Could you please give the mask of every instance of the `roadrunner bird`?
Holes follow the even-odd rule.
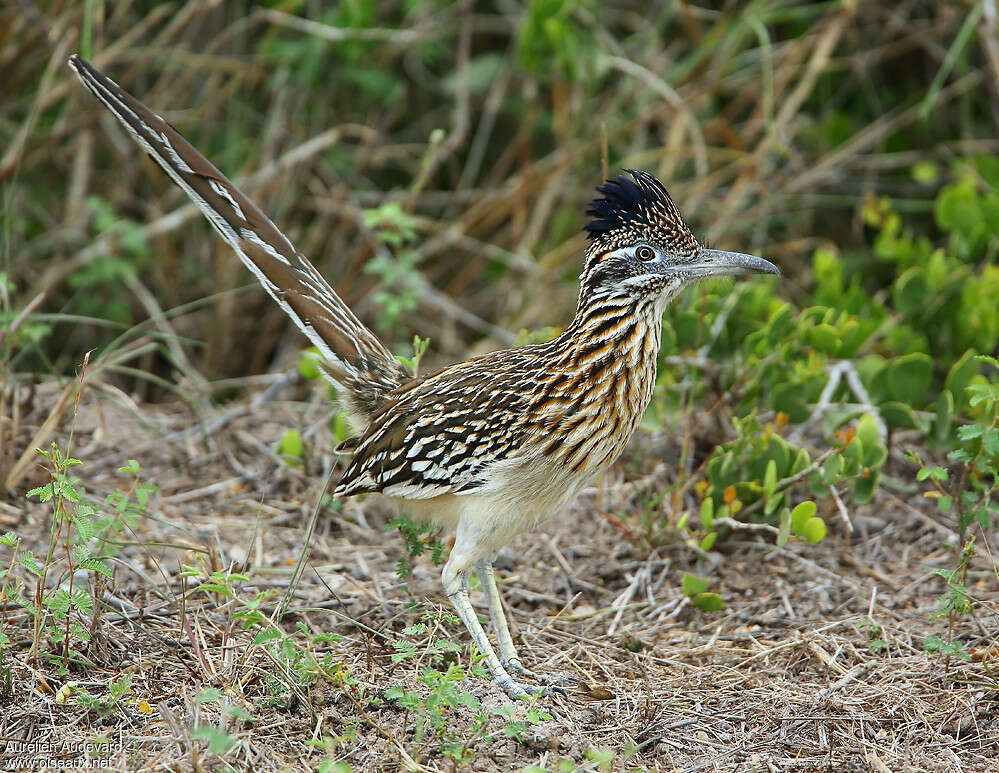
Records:
[[[780,272],[773,264],[758,257],[703,248],[695,239],[663,185],[650,174],[633,170],[596,188],[602,196],[593,201],[577,307],[573,320],[559,337],[546,343],[493,352],[414,379],[257,206],[162,119],[82,59],[73,56],[69,63],[83,82],[202,211],[272,297],[321,352],[323,373],[334,383],[360,435],[346,444],[354,455],[334,492],[335,497],[381,491],[413,517],[456,531],[455,543],[442,574],[444,588],[498,685],[512,698],[544,689],[516,681],[510,672],[530,675],[518,657],[503,610],[491,563],[499,548],[570,501],[588,480],[617,460],[649,402],[654,387],[663,311],[671,299],[694,280],[723,275]],[[474,570],[480,577],[498,646],[495,652],[469,600],[468,574]]]

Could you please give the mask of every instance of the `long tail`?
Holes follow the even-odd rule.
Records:
[[[349,410],[360,420],[371,416],[380,406],[385,394],[411,378],[379,339],[355,315],[311,263],[252,201],[248,198],[176,131],[173,127],[80,57],[72,56],[69,63],[86,87],[112,112],[134,138],[196,204],[266,290],[323,355],[322,368],[337,387]]]

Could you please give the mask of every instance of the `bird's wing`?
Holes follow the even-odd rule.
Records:
[[[370,430],[360,439],[355,454],[335,492],[338,496],[377,491],[402,498],[425,499],[448,493],[471,494],[488,483],[490,470],[496,463],[508,460],[519,452],[531,431],[524,423],[529,393],[516,367],[504,367],[505,361],[516,355],[510,350],[456,365],[400,391],[372,421]],[[492,364],[483,367],[485,359]]]

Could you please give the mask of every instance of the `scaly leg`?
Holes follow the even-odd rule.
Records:
[[[506,670],[493,649],[469,599],[468,582],[464,572],[449,573],[445,570],[444,577],[445,591],[471,636],[479,652],[485,654],[485,661],[495,683],[510,697],[514,699],[539,693],[543,688],[521,684],[515,681]]]
[[[491,563],[481,560],[477,562],[476,567],[487,602],[491,621],[498,642],[499,658],[503,666],[517,673],[528,673],[519,658],[511,636]]]
[[[496,583],[492,565],[481,559],[476,566],[487,602],[492,623],[499,646],[499,658],[503,666],[518,674],[532,677],[551,687],[564,688],[578,684],[578,680],[570,676],[539,674],[527,668],[522,664],[512,640],[497,584]]]

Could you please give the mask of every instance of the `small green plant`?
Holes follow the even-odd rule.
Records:
[[[524,709],[512,704],[497,707],[488,712],[483,709],[477,697],[462,686],[469,673],[486,680],[489,676],[479,663],[480,658],[474,655],[467,669],[457,662],[456,656],[462,648],[448,637],[443,624],[458,625],[460,621],[453,615],[445,613],[441,615],[425,614],[422,621],[403,630],[403,637],[394,641],[393,662],[412,660],[421,664],[419,679],[422,689],[414,690],[402,685],[394,685],[384,692],[384,697],[406,711],[408,724],[411,716],[414,723],[414,743],[418,745],[433,738],[442,754],[458,764],[466,764],[474,758],[473,748],[478,742],[491,740],[487,732],[491,717],[497,717],[504,721],[502,733],[519,741],[527,727],[552,718],[549,714],[536,707],[533,701]],[[474,710],[474,718],[469,725],[462,726],[454,722],[454,714],[461,706]]]
[[[703,611],[720,611],[724,609],[724,602],[719,594],[706,591],[710,584],[707,579],[685,572],[682,579],[682,589],[684,594],[694,606]]]
[[[793,535],[811,545],[822,541],[828,530],[813,500],[800,501],[792,508],[788,502],[789,490],[796,484],[807,484],[812,495],[823,499],[832,497],[834,487],[852,484],[854,502],[861,503],[871,500],[888,451],[880,440],[877,422],[868,414],[861,416],[855,426],[837,431],[829,449],[813,462],[807,450],[793,446],[778,433],[788,420],[780,414],[776,421],[763,426],[753,413],[744,420],[734,420],[737,439],[718,447],[707,464],[706,479],[700,486],[703,497],[701,505],[699,546],[703,551],[712,549],[721,530],[756,525],[775,534],[779,546],[784,546]],[[683,519],[678,528],[689,528],[689,520]]]
[[[963,469],[958,484],[958,521],[962,536],[971,524],[977,524],[984,530],[990,529],[994,517],[999,510],[995,496],[999,483],[999,381],[994,380],[972,383],[966,388],[969,408],[973,417],[972,421],[958,428],[957,433],[959,444],[949,455],[950,459],[962,465]],[[975,358],[994,367],[999,367],[999,361],[992,357]]]
[[[92,231],[105,237],[113,237],[119,248],[108,252],[84,264],[68,278],[71,288],[85,291],[78,293],[80,314],[130,324],[135,322],[129,290],[125,280],[148,263],[149,251],[142,225],[134,220],[122,218],[111,204],[100,196],[87,196],[86,202],[92,218]]]
[[[235,602],[236,611],[232,612],[232,620],[244,631],[256,630],[250,645],[241,658],[244,665],[252,654],[262,649],[273,666],[264,677],[269,696],[261,705],[274,706],[287,706],[319,679],[327,679],[341,686],[353,683],[349,674],[333,651],[319,652],[327,645],[341,641],[341,637],[332,633],[313,633],[304,622],[297,622],[298,636],[285,633],[260,609],[277,594],[271,590],[261,591],[249,598],[241,592],[242,584],[251,581],[247,575],[227,570],[208,571],[202,566],[183,564],[179,576],[183,581],[194,580],[198,582],[184,597],[200,592],[212,595],[217,601],[230,600]]]
[[[414,377],[418,375],[419,365],[430,344],[430,339],[425,339],[415,335],[412,343],[413,353],[411,357],[401,356],[397,355],[397,359],[412,373]]]
[[[616,752],[610,747],[593,747],[586,750],[585,755],[586,759],[594,764],[597,770],[601,771],[601,773],[610,773],[614,768],[614,763],[616,756]]]
[[[264,677],[271,698],[264,702],[268,705],[289,705],[294,696],[304,694],[305,689],[322,678],[340,686],[353,684],[353,680],[334,651],[319,652],[318,647],[341,640],[339,636],[329,633],[313,634],[304,623],[299,622],[297,626],[304,643],[303,647],[295,637],[273,629],[259,632],[253,640],[254,645],[264,647],[275,669]]]
[[[883,636],[883,627],[872,620],[862,620],[855,624],[856,630],[867,635],[867,644],[870,650],[876,654],[889,648],[889,643]]]
[[[520,26],[517,48],[518,60],[523,68],[543,79],[576,81],[593,66],[593,58],[581,52],[595,50],[592,32],[581,22],[590,9],[590,4],[584,0],[538,0],[527,7],[526,17]]]
[[[116,552],[113,537],[121,531],[134,527],[136,518],[145,513],[146,504],[155,487],[140,481],[141,469],[133,459],[119,471],[134,477],[128,489],[118,489],[104,500],[110,511],[103,514],[86,496],[86,490],[79,478],[70,474],[70,470],[83,464],[53,443],[48,451],[38,451],[50,464],[50,482],[28,492],[27,497],[37,497],[41,503],[51,502],[53,510],[48,549],[44,558],[40,560],[30,551],[21,551],[20,565],[37,579],[33,602],[28,602],[18,593],[13,598],[28,611],[34,621],[31,656],[36,658],[43,635],[60,647],[63,671],[69,664],[72,639],[88,642],[90,635],[80,618],[94,613],[94,600],[88,591],[75,587],[76,572],[87,571],[110,578],[112,571],[106,559]],[[61,547],[65,564],[66,586],[53,589],[46,587],[46,579]]]
[[[301,467],[304,459],[305,451],[304,441],[300,432],[296,429],[289,429],[283,435],[277,446],[276,452],[290,467]]]
[[[378,208],[364,211],[364,224],[376,234],[383,246],[364,266],[364,271],[379,278],[379,286],[372,295],[372,300],[377,310],[377,327],[386,332],[397,329],[404,316],[416,309],[423,280],[418,269],[420,258],[417,251],[407,246],[419,239],[416,229],[419,220],[404,211],[398,202],[391,201]]]
[[[101,697],[93,695],[84,688],[80,688],[74,683],[67,684],[60,692],[68,696],[73,695],[76,703],[96,713],[100,716],[107,716],[122,709],[121,705],[126,695],[131,692],[131,674],[124,674],[120,677],[109,682],[106,697]],[[56,694],[56,702],[62,702],[66,699],[60,700],[60,695]]]
[[[226,718],[237,720],[248,726],[252,725],[253,719],[252,714],[244,708],[233,703],[219,689],[212,687],[206,687],[201,689],[195,699],[195,703],[200,707],[215,704],[218,708],[220,719],[219,725],[205,724],[199,723],[193,730],[191,734],[192,739],[206,741],[209,754],[222,757],[234,750],[240,742],[225,730]]]
[[[946,639],[935,635],[927,637],[923,644],[926,651],[944,656],[948,663],[951,656],[955,656],[963,660],[969,660],[971,656],[962,642],[954,638],[954,628],[957,621],[971,613],[975,605],[971,598],[966,585],[968,568],[975,554],[975,540],[973,536],[965,542],[956,568],[947,570],[937,569],[932,572],[946,581],[946,591],[940,598],[938,611],[931,616],[931,620],[946,618],[948,622],[948,633]]]
[[[389,520],[386,530],[397,530],[403,538],[405,544],[406,552],[398,557],[396,564],[396,573],[403,581],[407,582],[407,588],[413,560],[421,555],[429,549],[433,566],[441,566],[446,559],[446,547],[436,535],[437,527],[432,524],[414,521],[411,517],[406,514],[402,514]]]
[[[947,457],[959,466],[955,473],[939,465],[925,464],[919,452],[910,451],[906,457],[919,467],[916,480],[932,486],[923,496],[935,500],[941,512],[956,510],[959,531],[962,538],[966,536],[968,529],[975,525],[986,531],[990,529],[999,508],[995,500],[999,484],[999,381],[988,379],[977,373],[977,363],[999,368],[999,360],[989,356],[968,356],[958,362],[962,372],[956,375],[953,368],[948,381],[955,388],[962,387],[966,394],[964,412],[969,419],[955,425],[952,419],[954,402],[950,388],[941,394],[934,423],[937,428],[937,436],[944,444],[953,446]]]

